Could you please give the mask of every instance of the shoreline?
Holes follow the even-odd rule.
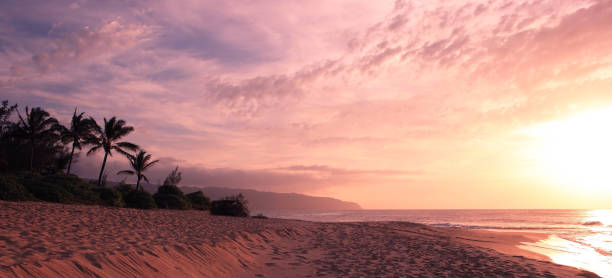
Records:
[[[490,248],[505,254],[522,256],[533,259],[544,261],[553,262],[551,258],[544,254],[521,248],[524,243],[536,243],[553,235],[549,233],[517,232],[515,231],[497,231],[472,229],[454,228],[448,228],[454,230],[455,235],[458,240],[469,244],[486,248]]]
[[[0,277],[83,277],[98,275],[102,277],[138,276],[209,277],[285,277],[408,276],[429,277],[450,276],[467,277],[476,275],[495,276],[530,275],[534,277],[558,276],[563,277],[598,277],[590,272],[552,263],[547,257],[517,247],[517,243],[541,238],[542,234],[511,233],[435,227],[407,222],[320,223],[296,220],[240,218],[213,216],[200,211],[144,210],[30,202],[0,202]]]

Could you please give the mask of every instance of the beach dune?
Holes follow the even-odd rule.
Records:
[[[143,210],[28,202],[24,203],[0,202],[0,277],[445,277],[511,277],[515,276],[536,277],[598,277],[592,273],[546,261],[546,257],[515,248],[516,244],[525,240],[538,240],[528,235],[512,234],[439,228],[404,222],[340,223],[317,223],[291,220],[238,218],[213,216],[201,211]]]

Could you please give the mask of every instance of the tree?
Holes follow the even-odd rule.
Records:
[[[202,191],[197,191],[185,195],[190,200],[192,208],[198,210],[207,210],[209,209],[211,204],[210,199],[203,194]]]
[[[178,165],[165,179],[162,186],[159,186],[157,192],[153,196],[158,207],[168,209],[188,209],[192,207],[192,205],[189,198],[186,197],[182,191],[178,186],[182,178],[181,172],[178,171]]]
[[[15,104],[11,106],[8,105],[8,100],[3,100],[0,109],[0,136],[4,136],[4,135],[7,131],[8,127],[12,124],[9,120],[9,118],[13,112],[17,109],[17,104]]]
[[[17,104],[9,106],[8,101],[4,99],[0,107],[0,169],[5,169],[8,165],[8,159],[9,161],[8,148],[9,150],[8,143],[9,139],[8,136],[9,130],[13,127],[13,123],[9,119],[11,115],[17,108]]]
[[[211,209],[211,214],[216,215],[236,216],[243,217],[248,217],[250,213],[248,207],[248,203],[246,199],[242,194],[237,194],[239,195],[226,197],[221,200],[212,201],[210,209]]]
[[[92,118],[84,118],[84,112],[82,112],[77,115],[77,108],[75,108],[71,121],[70,128],[62,127],[61,133],[62,141],[66,143],[72,142],[72,148],[69,157],[67,165],[67,169],[66,173],[70,175],[71,165],[73,161],[74,153],[75,149],[81,150],[84,143],[92,136],[92,132],[95,122]]]
[[[178,185],[182,179],[182,173],[178,171],[178,165],[165,179],[163,183],[163,185],[171,185],[178,186]]]
[[[112,155],[113,150],[127,156],[129,155],[124,149],[135,151],[140,147],[130,142],[116,142],[131,132],[135,129],[130,126],[126,126],[125,120],[117,120],[115,116],[108,120],[104,117],[104,126],[103,130],[94,120],[93,128],[94,136],[92,136],[86,140],[85,144],[89,144],[94,146],[86,153],[90,155],[101,149],[105,152],[97,184],[100,186],[101,181],[108,155]]]
[[[158,160],[151,161],[151,154],[147,154],[145,150],[140,150],[138,154],[135,156],[131,154],[127,154],[128,159],[129,159],[132,170],[126,170],[120,171],[116,174],[120,174],[137,175],[136,191],[141,187],[139,185],[142,178],[149,184],[149,179],[142,173],[160,161]]]
[[[58,122],[55,118],[50,117],[49,113],[39,107],[34,108],[30,111],[27,105],[25,109],[26,115],[25,119],[18,111],[19,120],[15,131],[16,135],[24,139],[29,147],[29,170],[32,171],[34,158],[35,148],[37,144],[42,143],[55,144],[58,127]]]
[[[61,150],[57,152],[55,160],[53,164],[48,167],[48,171],[55,174],[55,173],[64,171],[64,170],[68,169],[67,173],[69,173],[70,164],[73,160],[72,159],[72,153],[68,152],[68,150],[64,149]]]

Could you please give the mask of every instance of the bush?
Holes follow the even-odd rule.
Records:
[[[69,185],[75,185],[83,183],[83,184],[90,185],[78,177],[74,175],[70,174],[56,173],[55,174],[45,175],[34,175],[32,176],[37,176],[42,180],[46,182],[51,183],[58,185],[64,184]]]
[[[102,195],[103,191],[99,191],[97,187],[88,183],[76,176],[59,173],[47,175],[41,175],[29,172],[22,172],[17,174],[16,183],[20,184],[30,193],[31,199],[36,199],[44,201],[62,203],[68,203],[91,204],[116,206],[121,204],[111,200],[108,192],[106,192],[103,199]]]
[[[249,212],[246,199],[244,198],[242,194],[238,194],[240,195],[227,197],[225,199],[213,201],[211,204],[211,214],[216,215],[232,216],[241,217],[249,217]]]
[[[183,210],[190,209],[191,205],[189,201],[186,197],[182,197],[178,195],[164,194],[154,194],[153,197],[158,207],[162,209],[174,209]]]
[[[94,190],[99,196],[100,200],[100,204],[105,206],[120,207],[124,207],[125,205],[122,194],[118,191],[115,189],[104,187],[98,187],[94,188]]]
[[[153,196],[158,207],[164,209],[179,209],[183,210],[191,208],[191,204],[187,198],[183,193],[177,186],[173,185],[163,185],[158,188],[158,192],[155,194]]]
[[[175,195],[184,196],[183,192],[177,186],[173,185],[161,185],[163,186],[159,186],[158,189],[157,194],[164,194]]]
[[[190,200],[192,208],[198,210],[206,210],[210,209],[210,205],[211,205],[209,198],[208,198],[204,195],[203,195],[202,191],[198,191],[186,195],[186,197]]]
[[[100,193],[97,191],[98,187],[88,183],[76,176],[58,173],[51,175],[41,176],[41,181],[48,184],[52,184],[56,187],[60,187],[71,194],[71,198],[63,202],[86,204],[96,204],[103,205],[104,203],[101,198]]]
[[[53,184],[45,183],[39,180],[28,180],[24,182],[24,184],[28,191],[32,194],[38,199],[43,201],[61,203],[69,203],[73,198],[72,194],[61,187]]]
[[[28,172],[23,172],[18,175],[17,181],[21,184],[36,198],[43,201],[61,203],[68,203],[75,199],[73,195],[61,186],[43,181],[43,177],[37,174],[32,173]]]
[[[130,191],[134,190],[131,185],[127,184],[122,181],[120,184],[113,188],[116,190],[120,193],[121,193],[124,198]]]
[[[128,206],[128,207],[145,209],[156,208],[155,199],[147,192],[133,190],[130,185],[122,184],[115,188],[111,188],[101,187],[88,183],[76,176],[59,173],[47,175],[41,175],[36,173],[26,172],[21,172],[14,175],[0,176],[0,200],[10,200],[14,201],[35,200],[60,203],[72,203],[121,207]]]
[[[20,201],[35,200],[34,196],[29,192],[27,190],[24,186],[17,181],[16,177],[11,175],[12,176],[0,176],[0,200],[11,201]]]
[[[148,209],[157,208],[156,204],[151,194],[145,191],[135,190],[131,190],[125,195],[124,199],[126,206],[131,208]]]
[[[59,173],[47,175],[42,175],[30,172],[20,172],[14,175],[0,176],[0,200],[10,200],[17,201],[36,200],[60,203],[72,203],[121,207],[125,206],[124,198],[132,191],[129,185],[122,187],[121,192],[117,189],[101,187],[89,183],[76,176]],[[138,196],[143,194],[132,194],[132,207],[146,208],[154,207],[156,206],[149,193],[149,203],[140,196]]]

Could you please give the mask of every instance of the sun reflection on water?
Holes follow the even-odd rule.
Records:
[[[546,239],[533,243],[524,243],[518,247],[531,251],[546,255],[555,263],[574,267],[594,272],[603,277],[608,277],[612,278],[612,210],[592,210],[590,211],[585,211],[581,223],[578,223],[582,228],[574,233],[563,234],[559,236],[555,235],[551,235]]]
[[[579,243],[563,239],[553,235],[548,238],[535,243],[523,243],[520,248],[546,255],[555,263],[574,267],[594,272],[603,277],[612,277],[612,260],[608,257],[601,254],[591,247],[583,245]]]
[[[584,220],[584,223],[600,223],[600,225],[605,226],[611,226],[612,224],[612,210],[591,210],[586,212],[586,216]]]

